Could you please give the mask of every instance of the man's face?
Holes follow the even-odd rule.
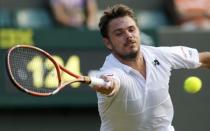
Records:
[[[131,59],[136,57],[139,51],[140,45],[140,35],[139,30],[134,20],[128,16],[124,16],[126,17],[120,17],[112,20],[108,25],[108,38],[104,38],[104,41],[108,49],[109,48],[111,50],[114,55],[122,59]]]

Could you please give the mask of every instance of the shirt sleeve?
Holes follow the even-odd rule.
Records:
[[[182,68],[191,69],[199,67],[201,64],[199,60],[199,54],[197,50],[197,49],[187,47],[183,46],[176,46],[172,47],[159,47],[160,51],[162,52],[162,56],[164,60],[168,62],[171,66],[172,69],[180,69]]]

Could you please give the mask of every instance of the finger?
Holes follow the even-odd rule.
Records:
[[[107,76],[102,75],[101,78],[105,80],[107,82],[111,79]]]

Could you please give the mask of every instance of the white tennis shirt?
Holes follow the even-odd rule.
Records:
[[[146,62],[146,79],[136,70],[128,66],[121,63],[111,54],[107,56],[104,64],[100,70],[99,75],[110,75],[120,83],[120,88],[118,93],[112,97],[108,97],[102,94],[97,93],[98,101],[98,108],[101,119],[101,131],[174,131],[173,125],[171,125],[173,117],[174,112],[173,107],[169,93],[169,80],[171,73],[171,69],[188,68],[195,68],[200,66],[198,50],[190,48],[181,46],[171,47],[154,47],[141,45],[141,51],[143,55]]]

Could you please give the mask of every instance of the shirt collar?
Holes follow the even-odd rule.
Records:
[[[109,62],[113,64],[115,66],[122,69],[127,73],[130,73],[133,69],[129,66],[122,63],[112,54],[111,54],[107,57],[109,57]]]

